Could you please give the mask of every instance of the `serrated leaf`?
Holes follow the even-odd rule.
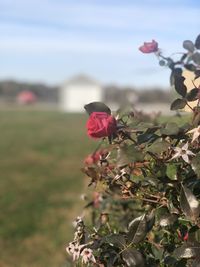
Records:
[[[144,158],[144,157],[141,151],[140,151],[133,145],[123,145],[118,149],[117,158],[117,166],[120,167],[128,164],[132,162],[142,161]]]
[[[145,265],[145,263],[142,255],[139,251],[134,248],[129,248],[125,250],[122,253],[122,257],[124,261],[125,262],[127,267],[144,267]]]
[[[199,179],[200,177],[200,151],[192,160],[191,162],[192,168],[196,174]]]
[[[101,102],[93,102],[91,103],[90,103],[84,106],[85,109],[89,115],[93,112],[105,112],[109,114],[111,114],[111,111],[109,107],[103,103]]]
[[[175,76],[175,80],[174,83],[175,89],[179,95],[181,95],[182,97],[186,97],[185,96],[187,92],[187,88],[184,84],[185,78],[182,76]]]
[[[183,259],[183,258],[187,259],[194,258],[198,257],[198,256],[200,252],[200,244],[197,242],[193,242],[195,243],[186,243],[179,247],[175,249],[174,253],[173,253],[176,258],[179,259]]]
[[[183,109],[185,107],[186,103],[187,102],[183,99],[179,99],[179,98],[175,100],[174,100],[171,105],[170,109],[173,110]]]
[[[198,99],[198,97],[199,89],[197,88],[192,89],[188,94],[187,92],[186,99],[189,101],[194,101]]]
[[[183,48],[184,48],[190,52],[193,52],[195,48],[193,42],[189,40],[185,40],[183,43]]]
[[[102,237],[104,238],[100,241],[104,243],[109,243],[111,245],[118,247],[122,249],[124,249],[125,245],[126,245],[126,241],[123,235],[119,234],[110,234],[112,235],[108,235],[104,237]]]
[[[153,153],[160,154],[168,150],[168,149],[170,145],[167,141],[164,140],[160,141],[161,140],[154,142],[152,145],[147,148],[147,151],[149,151]]]
[[[196,39],[195,42],[195,47],[198,49],[200,49],[200,34],[199,34]]]
[[[200,206],[199,202],[190,189],[183,185],[181,185],[180,202],[180,206],[183,212],[188,219],[190,219],[194,221],[199,217],[200,211]]]
[[[136,218],[132,221],[129,224],[128,228],[127,239],[129,243],[133,243],[136,244],[142,241],[146,237],[147,231],[147,219],[145,214],[144,214],[141,216]]]

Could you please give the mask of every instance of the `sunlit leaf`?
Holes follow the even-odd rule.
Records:
[[[200,243],[196,242],[192,243],[188,242],[189,243],[185,243],[181,246],[175,249],[174,254],[174,255],[177,259],[186,258],[186,259],[195,258],[199,256],[200,250]]]
[[[135,243],[135,244],[140,242],[146,237],[147,231],[147,219],[145,214],[144,214],[141,216],[136,218],[132,221],[129,224],[128,228],[127,239],[129,243]]]
[[[125,237],[123,235],[119,234],[113,234],[105,236],[102,240],[102,242],[106,243],[110,243],[108,244],[118,247],[122,249],[125,247],[126,243]]]
[[[147,150],[153,153],[160,154],[168,150],[168,149],[170,145],[167,141],[163,140],[159,141],[161,140],[154,142],[152,145],[147,148]]]
[[[175,179],[176,179],[177,172],[177,168],[176,164],[172,163],[169,163],[167,166],[167,168],[166,173],[169,178],[174,180]]]
[[[179,132],[180,131],[178,126],[177,124],[172,122],[173,123],[167,123],[164,129],[163,127],[160,131],[162,135],[177,135]]]
[[[180,205],[183,212],[188,219],[195,220],[199,217],[200,211],[200,206],[199,202],[190,189],[183,185],[181,185],[180,201]]]
[[[125,262],[127,267],[144,267],[145,265],[145,263],[142,255],[139,251],[134,248],[129,248],[125,250],[122,253],[122,257],[124,261]]]

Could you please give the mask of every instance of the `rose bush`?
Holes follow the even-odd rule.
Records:
[[[72,260],[72,266],[88,266],[111,267],[115,266],[122,267],[200,267],[200,261],[200,127],[200,102],[198,98],[199,88],[195,87],[188,93],[182,71],[191,64],[196,77],[194,79],[199,76],[200,64],[191,56],[197,53],[200,48],[200,36],[198,36],[194,44],[190,42],[184,42],[184,48],[189,50],[181,56],[179,62],[164,56],[159,52],[158,57],[162,59],[171,70],[174,89],[179,96],[171,105],[171,110],[181,110],[186,106],[190,106],[191,116],[172,116],[168,122],[163,122],[158,118],[153,120],[141,112],[131,110],[123,114],[120,109],[114,116],[106,105],[99,102],[90,103],[84,107],[89,115],[90,136],[103,139],[95,152],[106,148],[106,152],[91,164],[86,164],[82,170],[90,179],[89,186],[93,187],[95,193],[88,199],[84,210],[88,210],[91,217],[85,216],[76,218],[74,238],[68,245],[66,249]],[[191,107],[190,103],[196,99],[195,106]],[[111,120],[112,130],[108,130]],[[96,116],[97,113],[104,116]]]

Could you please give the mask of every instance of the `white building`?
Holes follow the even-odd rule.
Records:
[[[78,75],[65,82],[61,88],[60,93],[60,107],[62,111],[69,112],[84,112],[84,105],[95,101],[102,101],[103,97],[103,94],[101,85],[96,81],[87,76],[83,75]]]

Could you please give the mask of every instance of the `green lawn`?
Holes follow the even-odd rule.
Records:
[[[84,192],[88,181],[80,171],[83,159],[97,144],[97,142],[89,139],[86,135],[85,123],[87,119],[87,115],[68,115],[57,112],[43,111],[43,112],[27,110],[0,111],[0,168],[1,172],[0,183],[0,267],[67,267],[66,260],[65,246],[73,234],[71,223],[76,216],[80,214],[84,204],[79,199],[80,194]],[[168,121],[169,118],[163,118],[162,121]],[[179,118],[173,118],[177,121],[183,121]]]
[[[69,115],[56,112],[44,111],[0,111],[0,168],[1,172],[0,185],[0,267],[48,267],[65,266],[65,245],[73,235],[71,224],[72,220],[81,212],[81,208],[83,204],[79,200],[79,195],[83,192],[87,182],[83,180],[86,179],[80,170],[84,156],[88,154],[96,144],[86,136],[85,123],[87,119],[87,115]]]

